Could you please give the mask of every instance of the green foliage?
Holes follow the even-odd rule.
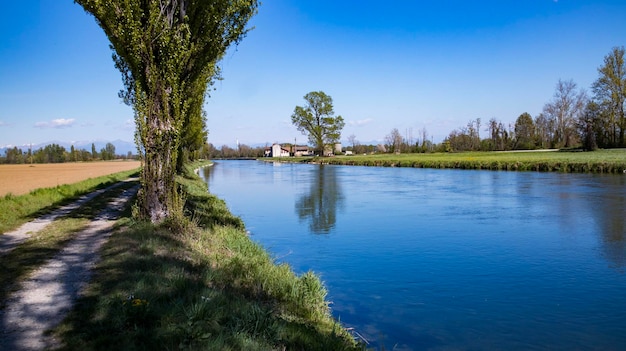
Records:
[[[291,117],[292,123],[296,126],[299,131],[308,136],[310,143],[314,145],[318,155],[323,155],[326,147],[331,146],[340,140],[341,135],[341,131],[346,124],[341,116],[334,116],[333,103],[332,98],[321,91],[315,91],[309,93],[304,96],[306,103],[304,107],[300,106],[296,106]]]
[[[62,146],[53,143],[46,146],[34,152],[33,156],[34,162],[39,163],[61,163],[66,161],[66,149]]]
[[[186,198],[184,207],[185,215],[197,224],[206,228],[212,228],[216,226],[231,226],[240,229],[244,229],[244,223],[240,218],[233,215],[228,209],[225,201],[209,194],[207,186],[205,182],[199,182],[197,177],[194,173],[194,169],[202,166],[206,166],[206,163],[199,162],[187,164],[183,173],[177,177],[177,182],[182,193],[184,193]]]
[[[597,139],[602,139],[603,132],[601,127],[602,111],[599,105],[592,101],[586,105],[585,111],[584,111],[579,118],[577,123],[577,127],[581,136],[583,149],[589,151],[595,151],[598,147]]]
[[[599,78],[593,83],[592,87],[598,106],[602,107],[605,112],[599,116],[601,117],[593,127],[597,130],[601,130],[598,140],[601,146],[616,147],[625,147],[626,143],[624,135],[626,130],[626,119],[624,105],[626,102],[626,67],[624,57],[625,52],[624,47],[614,47],[610,53],[604,59],[604,64],[598,68]]]
[[[515,137],[516,141],[515,145],[515,149],[521,150],[525,150],[534,149],[535,145],[535,129],[532,117],[530,114],[525,112],[518,117],[515,123]]]
[[[241,0],[237,1],[221,0],[203,1],[181,0],[123,0],[111,1],[89,0],[75,0],[94,16],[110,40],[116,67],[121,71],[126,90],[119,95],[128,103],[133,105],[136,123],[136,139],[144,166],[141,174],[142,188],[140,193],[139,214],[153,222],[161,222],[175,211],[176,188],[174,179],[179,161],[179,152],[196,150],[199,144],[198,139],[204,137],[201,110],[206,88],[219,74],[216,64],[231,44],[236,44],[247,34],[246,23],[256,12],[258,0]]]
[[[107,143],[100,153],[102,160],[111,160],[115,159],[116,154],[115,153],[115,146],[111,143]]]
[[[185,113],[183,124],[184,126],[181,133],[181,139],[179,145],[177,163],[177,171],[181,173],[186,162],[194,161],[200,157],[200,153],[206,142],[208,133],[206,127],[206,114],[202,108],[204,99],[191,99],[186,115]],[[188,86],[192,93],[186,93],[195,96],[204,97],[204,91],[206,88],[205,79],[201,79],[195,86]],[[213,77],[213,74],[208,75]]]
[[[58,163],[67,162],[90,161],[94,159],[94,152],[91,153],[83,149],[78,150],[72,145],[69,153],[64,147],[54,143],[53,143],[35,150],[28,150],[24,151],[16,147],[10,148],[5,150],[5,156],[0,158],[0,163],[13,164],[36,163]],[[115,155],[113,150],[112,157],[109,159],[113,159]],[[98,155],[94,150],[96,159]],[[95,150],[95,145],[91,146]]]

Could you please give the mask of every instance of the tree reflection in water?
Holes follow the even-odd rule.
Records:
[[[297,215],[301,221],[308,220],[311,232],[318,234],[328,234],[335,225],[337,217],[337,210],[343,205],[343,197],[336,173],[336,167],[320,165],[312,170],[312,179],[309,191],[301,196],[296,202],[295,207]]]
[[[596,178],[607,186],[603,187],[598,187],[606,192],[595,201],[590,201],[590,206],[595,213],[595,218],[603,235],[602,240],[605,256],[615,268],[622,270],[626,267],[626,198],[618,192],[616,194],[615,189],[623,189],[626,185],[626,180],[624,177],[609,175],[611,176],[599,176]]]

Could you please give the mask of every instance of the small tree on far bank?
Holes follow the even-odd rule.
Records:
[[[524,111],[517,119],[515,123],[515,149],[522,150],[527,150],[535,148],[535,128],[532,116],[528,113]]]
[[[92,143],[91,148],[91,156],[93,160],[96,160],[98,157],[98,151],[97,153],[96,148],[94,143]]]
[[[296,106],[291,117],[293,123],[299,131],[308,136],[310,143],[314,145],[316,153],[323,156],[325,147],[339,142],[341,135],[341,131],[346,124],[341,116],[334,116],[333,102],[331,97],[321,91],[315,91],[309,93],[304,96],[306,103],[304,107],[300,106]]]

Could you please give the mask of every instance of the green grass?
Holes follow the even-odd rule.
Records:
[[[137,174],[137,170],[116,173],[111,175],[88,179],[74,184],[64,185],[48,188],[42,188],[34,190],[27,194],[16,196],[10,194],[0,198],[0,233],[4,233],[45,213],[49,212],[55,208],[68,203],[83,195],[118,182],[131,176]]]
[[[531,171],[577,173],[624,173],[626,169],[626,149],[614,149],[612,150],[600,150],[592,152],[568,151],[542,152],[478,152],[456,153],[408,154],[387,154],[342,156],[323,158],[292,158],[283,160],[289,162],[317,162],[326,164],[349,165],[394,167],[439,168],[472,169],[519,171]]]
[[[277,264],[263,248],[249,239],[241,221],[229,212],[224,202],[209,194],[205,184],[190,171],[178,179],[187,215],[193,221],[172,226],[171,222],[160,226],[123,219],[124,224],[110,239],[103,249],[102,260],[96,268],[94,278],[85,295],[55,333],[64,343],[63,350],[153,350],[358,350],[363,348],[330,316],[324,284],[311,272],[298,276],[286,264]]]

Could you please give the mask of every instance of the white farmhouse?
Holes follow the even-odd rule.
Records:
[[[265,150],[265,156],[268,157],[289,157],[290,155],[289,150],[288,150],[284,148],[279,144],[275,143],[271,147],[267,147]]]

